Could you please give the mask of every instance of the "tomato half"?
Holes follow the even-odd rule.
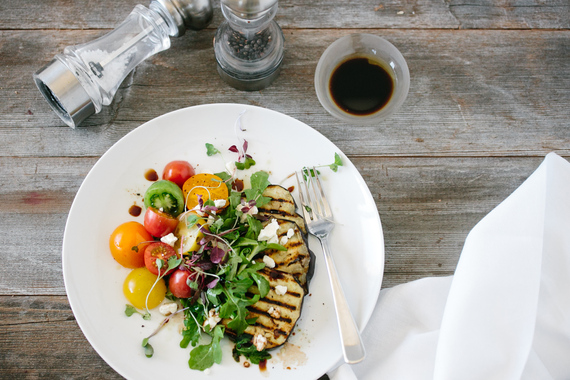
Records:
[[[147,231],[152,235],[160,238],[165,236],[173,232],[176,228],[178,224],[178,219],[171,216],[154,208],[151,207],[146,210],[144,217],[144,226]]]
[[[169,289],[173,296],[180,298],[190,298],[194,292],[189,286],[187,282],[189,277],[191,282],[196,275],[187,270],[181,269],[176,269],[171,275],[169,279]]]
[[[162,179],[168,180],[177,184],[182,189],[184,182],[190,178],[191,176],[195,175],[195,171],[193,167],[186,161],[181,161],[173,161],[167,164],[164,169]]]
[[[123,292],[128,301],[136,308],[141,309],[145,309],[148,305],[148,309],[152,309],[159,305],[164,300],[166,292],[166,286],[165,282],[162,278],[157,281],[157,276],[151,273],[145,268],[139,268],[132,270],[126,278],[123,285]]]
[[[217,200],[221,199],[226,200],[226,204],[221,208],[228,207],[228,188],[221,178],[213,174],[207,173],[200,173],[202,174],[197,174],[189,178],[183,185],[183,191],[187,209],[191,210],[199,204],[198,199],[198,195],[200,195],[203,202],[209,199],[213,200]]]
[[[109,243],[111,253],[116,261],[123,266],[129,268],[136,268],[144,266],[144,253],[145,249],[153,240],[152,236],[147,231],[143,225],[135,221],[131,221],[122,224],[116,228],[110,236]]]
[[[165,243],[161,242],[156,242],[151,244],[145,249],[144,254],[144,263],[146,267],[151,273],[155,275],[159,275],[159,270],[157,264],[157,260],[162,260],[162,265],[160,273],[165,275],[173,272],[173,269],[165,273],[165,272],[168,267],[168,259],[173,256],[176,256],[176,252],[173,247]]]

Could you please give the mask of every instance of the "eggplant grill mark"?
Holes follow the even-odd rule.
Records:
[[[270,319],[282,321],[290,324],[293,321],[289,318],[281,316],[278,318],[276,318],[272,316],[267,312],[258,308],[256,308],[253,306],[249,307],[248,310],[252,313],[265,316]]]
[[[287,336],[287,333],[284,331],[280,329],[274,329],[273,327],[269,327],[264,325],[257,322],[255,322],[252,326],[258,327],[264,329],[272,330],[274,334],[275,339],[276,338],[278,334],[283,336]]]
[[[269,304],[270,304],[282,307],[292,311],[296,311],[297,307],[296,306],[281,302],[273,299],[266,298],[263,300]],[[293,292],[288,291],[286,295],[298,298],[300,298],[301,297],[299,293]]]

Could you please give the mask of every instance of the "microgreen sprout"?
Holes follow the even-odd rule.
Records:
[[[126,316],[130,317],[131,316],[134,314],[139,314],[145,320],[149,320],[151,317],[150,313],[142,313],[137,310],[134,306],[127,304],[126,307],[125,312]]]
[[[144,349],[146,358],[150,358],[154,355],[154,350],[152,346],[150,345],[149,341],[153,336],[157,334],[164,325],[169,322],[170,319],[175,315],[181,312],[183,312],[188,309],[187,308],[183,308],[166,317],[152,333],[147,337],[142,340],[142,346]]]
[[[330,164],[324,165],[318,165],[314,167],[316,171],[316,173],[311,169],[304,167],[302,170],[303,176],[305,180],[306,181],[308,177],[315,177],[316,174],[320,174],[320,171],[317,170],[317,168],[322,168],[326,167],[330,168],[333,172],[337,172],[339,167],[339,166],[343,166],[342,158],[341,158],[339,154],[335,152],[334,157],[334,162]]]

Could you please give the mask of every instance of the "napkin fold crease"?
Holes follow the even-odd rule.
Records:
[[[328,375],[334,380],[365,379],[505,380],[516,379],[570,379],[570,258],[570,163],[551,152],[536,171],[513,193],[479,222],[471,231],[466,239],[454,276],[427,278],[382,290],[375,310],[363,336],[368,355],[364,362],[352,366],[344,365]]]

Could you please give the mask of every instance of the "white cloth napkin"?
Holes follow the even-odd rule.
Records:
[[[551,152],[534,173],[512,194],[477,224],[467,237],[454,276],[439,278],[427,278],[382,290],[374,313],[363,335],[367,353],[366,361],[352,366],[343,365],[328,375],[334,380],[370,379],[451,380],[570,379],[570,163]]]

